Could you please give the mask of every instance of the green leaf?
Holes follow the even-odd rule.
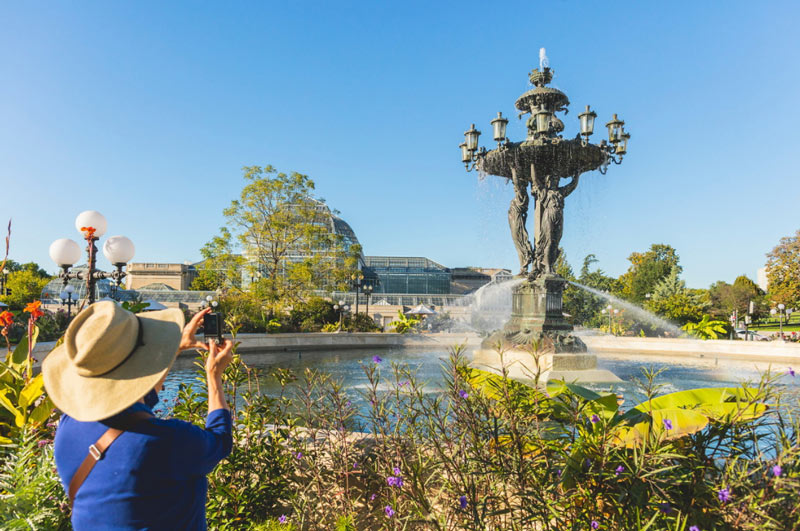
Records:
[[[27,364],[28,352],[28,338],[26,332],[13,352],[9,365],[18,370],[22,370]],[[31,350],[32,351],[36,344],[38,338],[39,332],[38,326],[34,326],[32,335]]]
[[[746,388],[736,387],[734,388],[704,388],[675,392],[657,397],[638,405],[632,409],[644,412],[652,410],[679,408],[686,408],[693,409],[750,399],[756,396],[758,390],[754,388]]]
[[[28,422],[36,425],[40,425],[49,419],[53,409],[54,409],[54,405],[48,396],[31,412],[28,418]]]
[[[22,427],[24,424],[24,416],[14,404],[10,400],[7,395],[8,389],[3,389],[5,390],[0,391],[0,404],[11,413],[15,418],[15,422],[18,427]]]
[[[474,368],[467,368],[461,376],[484,396],[491,399],[499,401],[504,400],[507,394],[513,405],[517,407],[542,406],[551,402],[549,397],[535,388],[497,374]]]
[[[28,382],[24,389],[20,392],[19,399],[19,404],[20,408],[25,409],[41,396],[44,390],[43,375],[40,373]]]
[[[613,393],[602,395],[582,386],[567,383],[562,380],[548,382],[547,387],[548,394],[554,398],[560,395],[570,395],[578,397],[586,401],[588,412],[592,414],[597,414],[609,418],[613,417],[619,406],[617,400],[617,396]]]
[[[649,412],[649,419],[635,424],[629,427],[621,427],[615,434],[614,443],[632,448],[645,442],[650,437],[669,439],[676,439],[694,433],[703,429],[708,425],[709,421],[708,417],[700,412],[688,409],[660,409]],[[669,430],[665,425],[665,420],[669,420],[672,424]]]

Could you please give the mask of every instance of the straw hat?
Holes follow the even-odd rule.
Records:
[[[60,410],[79,421],[98,421],[114,415],[124,410],[147,394],[169,370],[176,356],[184,323],[183,313],[176,308],[134,315],[113,301],[100,301],[80,312],[69,325],[62,344],[53,350],[42,363],[44,384],[49,396]]]

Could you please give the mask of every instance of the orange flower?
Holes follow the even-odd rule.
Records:
[[[3,311],[0,315],[0,326],[6,327],[10,326],[13,322],[13,313],[12,313],[8,311]]]
[[[93,238],[96,231],[96,228],[92,227],[81,227],[80,231],[85,233],[85,238],[89,239]]]
[[[40,308],[42,302],[37,300],[27,304],[27,305],[23,311],[31,314],[31,318],[35,320],[45,314]]]

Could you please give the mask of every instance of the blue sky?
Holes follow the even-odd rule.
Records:
[[[617,111],[632,135],[627,160],[604,175],[587,173],[567,203],[563,248],[576,270],[587,253],[596,254],[604,271],[618,276],[628,268],[627,255],[664,242],[677,248],[689,286],[698,287],[756,272],[778,240],[800,228],[797,141],[800,42],[795,32],[800,10],[796,2],[594,2],[529,0],[522,2],[58,2],[0,3],[0,221],[13,217],[12,258],[55,268],[46,253],[52,239],[77,236],[72,222],[79,211],[96,208],[108,217],[109,235],[126,234],[137,244],[136,262],[198,260],[200,247],[224,222],[221,211],[242,189],[241,166],[266,164],[311,175],[321,196],[353,226],[368,255],[423,255],[449,266],[517,267],[505,216],[512,189],[494,176],[481,181],[460,164],[458,146],[472,121],[484,132],[482,143],[491,149],[489,122],[498,110],[515,117],[513,101],[528,88],[527,73],[538,64],[538,48],[546,47],[557,85],[572,100],[565,135],[576,134],[578,112],[591,103],[603,124]],[[517,141],[524,136],[523,122],[512,118],[508,135]]]

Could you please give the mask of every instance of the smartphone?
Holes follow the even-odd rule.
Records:
[[[217,312],[214,312],[204,315],[203,324],[203,331],[206,342],[210,339],[215,340],[217,344],[221,344],[223,339],[222,323],[221,314]]]

